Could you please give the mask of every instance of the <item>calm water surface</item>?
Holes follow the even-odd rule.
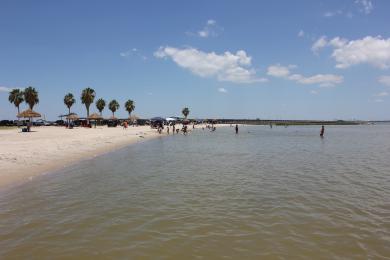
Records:
[[[180,135],[162,138],[129,147],[76,165],[56,173],[36,179],[24,185],[0,194],[0,258],[118,258],[167,258],[172,259],[203,258],[342,259],[390,259],[390,126],[349,126],[327,127],[325,139],[319,138],[319,127],[279,127],[249,126],[240,129],[240,134],[235,136],[231,127],[219,128],[215,133],[199,130],[187,136]]]

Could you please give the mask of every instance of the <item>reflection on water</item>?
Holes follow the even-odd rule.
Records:
[[[0,258],[103,257],[152,257],[185,259],[189,257],[207,257],[254,258],[267,257],[319,259],[361,259],[390,257],[390,126],[371,126],[327,127],[325,139],[319,138],[319,127],[261,127],[250,126],[240,129],[240,134],[236,136],[232,127],[220,128],[214,133],[198,130],[188,136],[177,135],[132,146],[110,154],[81,163],[58,173],[43,177],[0,195]]]

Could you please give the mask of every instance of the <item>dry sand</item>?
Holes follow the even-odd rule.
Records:
[[[35,177],[51,171],[55,171],[80,160],[90,158],[125,146],[134,143],[160,136],[155,129],[152,129],[148,126],[130,127],[125,130],[121,127],[111,128],[106,127],[88,128],[81,128],[67,129],[63,127],[46,127],[33,127],[31,133],[22,133],[20,129],[0,130],[0,188],[4,188],[27,181],[31,180]]]

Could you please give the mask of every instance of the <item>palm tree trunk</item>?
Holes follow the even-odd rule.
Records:
[[[20,121],[19,117],[18,117],[17,122],[18,128],[20,128]],[[20,109],[18,104],[17,108],[18,112],[18,115],[20,114]]]
[[[68,124],[68,128],[70,128],[70,118],[69,120],[70,112],[70,107],[68,107],[68,120],[67,118]]]
[[[89,126],[89,106],[86,107],[87,111],[87,123]]]

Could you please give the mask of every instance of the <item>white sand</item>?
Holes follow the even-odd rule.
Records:
[[[57,170],[80,160],[90,158],[136,142],[147,140],[160,136],[155,129],[152,129],[148,126],[140,126],[138,127],[130,127],[125,130],[121,127],[111,128],[104,127],[90,128],[81,128],[67,129],[64,127],[33,127],[31,133],[22,133],[20,129],[0,130],[0,189],[27,181],[37,176],[52,171]]]

